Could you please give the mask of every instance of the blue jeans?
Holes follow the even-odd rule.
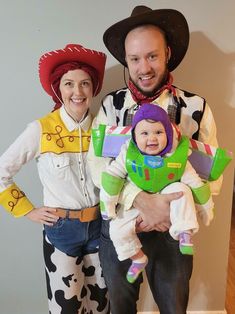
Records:
[[[44,224],[44,229],[47,236],[49,240],[56,248],[65,253],[71,256],[76,257],[80,257],[89,254],[97,252],[99,249],[100,242],[101,222],[101,217],[95,220],[90,222],[82,222],[78,219],[59,218],[57,222],[51,227]]]
[[[143,250],[148,257],[149,262],[146,268],[146,272],[151,291],[155,301],[159,308],[161,314],[185,314],[187,308],[189,293],[189,282],[192,272],[193,261],[192,256],[186,255],[182,255],[179,250],[179,243],[172,238],[168,232],[160,233],[162,232],[153,231],[148,233],[141,233],[139,237],[143,245]],[[122,313],[137,314],[137,308],[136,303],[139,297],[139,292],[140,284],[143,280],[141,275],[134,284],[128,283],[126,279],[126,273],[130,265],[131,261],[127,260],[120,262],[118,258],[112,242],[109,237],[109,221],[103,221],[102,226],[100,248],[99,253],[105,281],[108,288],[110,298],[112,314],[118,314]]]

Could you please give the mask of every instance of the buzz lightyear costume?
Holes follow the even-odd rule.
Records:
[[[196,203],[200,209],[199,213],[205,225],[209,225],[213,217],[213,209],[214,205],[211,197],[209,184],[203,182],[187,159],[189,152],[189,140],[183,136],[178,145],[174,136],[172,126],[165,111],[158,106],[150,104],[143,104],[137,112],[133,120],[132,129],[132,139],[128,141],[123,145],[120,153],[116,159],[110,164],[102,175],[102,186],[100,196],[101,213],[104,219],[113,219],[110,223],[110,236],[113,242],[117,252],[119,260],[124,260],[136,254],[142,246],[135,232],[135,220],[139,213],[138,209],[132,208],[128,211],[118,210],[116,211],[119,195],[124,184],[126,176],[132,182],[142,189],[151,193],[163,193],[165,194],[183,190],[184,194],[180,199],[171,202],[170,211],[171,226],[169,232],[174,239],[178,240],[179,234],[189,230],[193,234],[198,231],[198,225],[196,212],[194,203]],[[156,121],[161,122],[165,128],[168,140],[167,145],[161,153],[157,156],[148,156],[139,151],[134,138],[134,129],[138,122],[144,119],[150,119]]]

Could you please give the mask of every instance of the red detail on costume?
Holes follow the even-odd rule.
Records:
[[[177,136],[177,140],[180,141],[181,139],[181,135],[182,135],[179,128],[178,127],[175,123],[172,123],[172,126],[176,132]]]
[[[123,128],[121,132],[120,133],[120,134],[124,134],[128,133],[131,128],[131,126],[126,126],[128,127]]]
[[[207,154],[212,156],[213,154],[209,145],[208,144],[204,144],[206,152],[207,152]]]
[[[110,134],[118,127],[115,126],[113,126],[109,128],[108,133],[109,134]]]
[[[145,178],[147,181],[150,180],[149,171],[148,169],[144,169],[145,177]]]
[[[168,179],[171,180],[173,179],[175,175],[173,174],[175,173],[171,173],[168,175]]]
[[[197,149],[198,151],[198,147],[196,141],[192,139],[190,139],[191,145],[193,149]]]

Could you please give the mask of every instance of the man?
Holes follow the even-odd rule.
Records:
[[[182,90],[172,85],[173,79],[171,73],[180,63],[184,57],[188,47],[189,39],[189,31],[187,22],[182,14],[178,11],[169,9],[153,10],[144,6],[138,6],[133,9],[131,16],[113,25],[105,31],[103,39],[106,46],[113,56],[129,70],[129,80],[126,88],[111,93],[105,97],[97,117],[94,122],[94,128],[100,123],[111,125],[129,125],[135,112],[141,104],[147,102],[156,103],[168,112],[171,120],[176,123],[183,134],[206,143],[217,146],[215,123],[210,109],[204,98]],[[189,294],[189,282],[192,271],[192,256],[181,254],[178,249],[178,242],[172,239],[168,232],[169,224],[169,208],[170,202],[182,196],[181,192],[168,195],[148,194],[135,187],[131,183],[127,183],[123,191],[120,202],[124,209],[129,209],[132,205],[140,210],[137,228],[141,232],[139,236],[143,246],[143,250],[150,260],[145,270],[154,299],[158,306],[161,314],[181,314],[186,313]],[[110,294],[112,314],[132,314],[137,313],[136,302],[139,296],[140,278],[133,284],[129,284],[124,278],[131,261],[119,262],[109,236],[109,223],[104,220],[102,231],[100,250],[100,258],[106,283]],[[97,186],[100,186],[100,174],[108,161],[94,156],[91,145],[89,160],[92,169],[93,179]]]

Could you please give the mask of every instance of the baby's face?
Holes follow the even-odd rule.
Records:
[[[161,122],[157,122],[150,120],[142,120],[136,125],[135,130],[135,135],[136,143],[140,151],[149,155],[157,155],[162,151],[163,151],[167,144],[167,137],[165,129],[162,123]]]

